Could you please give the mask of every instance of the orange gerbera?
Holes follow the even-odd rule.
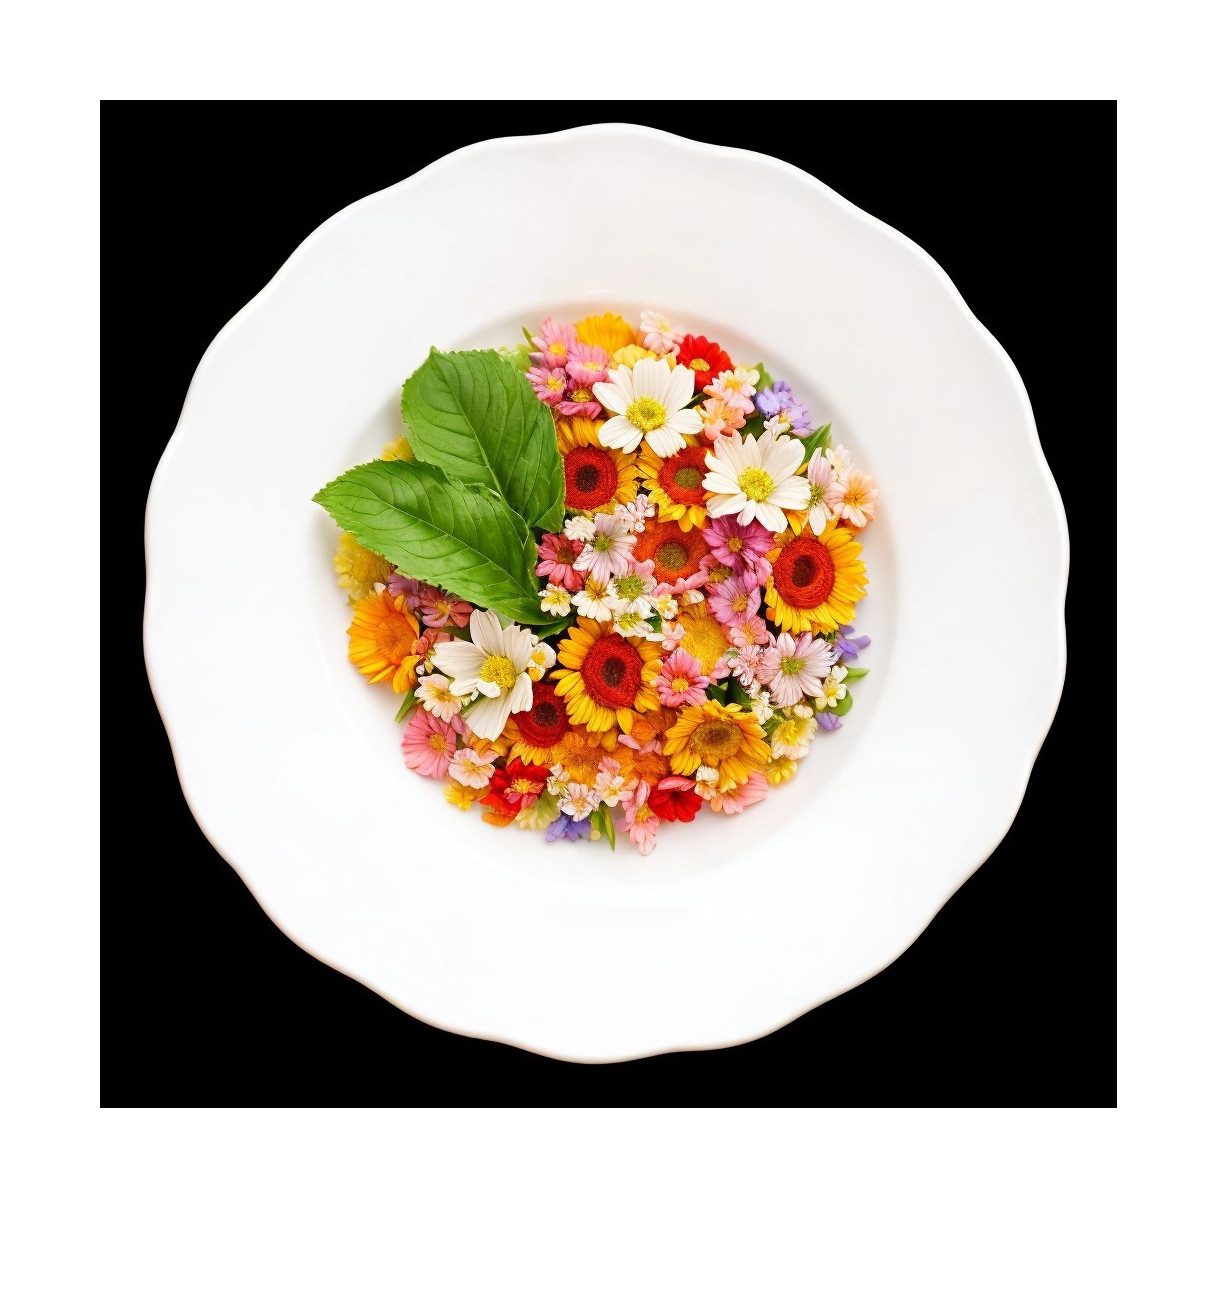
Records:
[[[638,716],[661,707],[653,685],[664,655],[658,643],[613,632],[611,623],[582,618],[570,629],[558,647],[558,666],[551,672],[572,724],[585,726],[592,733],[603,733],[617,727],[628,734]]]
[[[572,418],[559,418],[556,423],[558,449],[564,464],[566,505],[582,514],[611,513],[616,503],[627,504],[637,496],[637,482],[633,456],[621,450],[603,448],[597,435],[604,422],[577,416]]]
[[[633,549],[634,558],[640,561],[654,560],[654,577],[657,582],[671,584],[691,578],[698,571],[701,559],[709,552],[699,527],[691,526],[685,529],[678,522],[649,520],[644,531],[639,535]]]
[[[348,631],[350,660],[372,684],[390,679],[394,692],[402,694],[416,684],[417,659],[414,649],[419,633],[417,621],[407,608],[404,595],[394,597],[387,590],[372,593],[356,602],[354,617]]]
[[[587,785],[592,785],[606,751],[597,736],[593,737],[581,728],[575,727],[568,730],[550,750],[549,764],[562,766],[574,781]]]
[[[861,558],[862,547],[850,533],[834,526],[828,526],[818,538],[809,529],[782,546],[773,558],[773,571],[766,588],[767,616],[782,629],[795,633],[812,632],[817,635],[836,630],[853,619],[856,601],[866,593],[867,577]]]
[[[585,344],[603,347],[611,357],[619,349],[635,343],[635,330],[625,319],[613,312],[585,318],[575,325],[578,339]]]
[[[710,449],[696,443],[696,437],[688,437],[689,444],[682,450],[664,459],[656,455],[648,445],[644,445],[639,458],[638,469],[650,498],[657,508],[659,522],[675,521],[684,530],[703,527],[706,519],[706,494],[702,486],[706,470],[705,458]]]

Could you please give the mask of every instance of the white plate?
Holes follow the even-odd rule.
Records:
[[[477,144],[345,209],[315,231],[207,350],[151,489],[147,518],[146,660],[187,799],[203,830],[291,939],[424,1021],[564,1058],[595,1061],[738,1043],[768,1032],[875,973],[902,952],[1008,830],[1062,689],[1067,538],[1063,509],[1040,448],[1026,392],[1011,362],[924,251],[797,169],[766,157],[620,125]],[[602,306],[633,316],[652,306],[788,379],[881,486],[881,514],[862,537],[872,585],[857,622],[874,639],[864,661],[873,668],[842,731],[819,739],[797,778],[742,815],[665,828],[653,857],[493,828],[443,803],[437,786],[403,768],[391,694],[367,685],[345,659],[348,613],[331,571],[336,529],[309,497],[342,469],[372,457],[398,432],[399,385],[429,349],[507,343],[549,311],[567,319]],[[571,169],[596,183],[595,198],[572,208],[556,201],[553,182]],[[690,204],[707,187],[746,203]]]

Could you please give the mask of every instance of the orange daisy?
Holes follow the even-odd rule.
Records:
[[[691,444],[667,458],[658,457],[647,444],[641,451],[638,466],[645,488],[656,507],[658,520],[677,522],[683,530],[703,527],[707,514],[705,506],[706,496],[702,484],[706,471],[705,461],[709,448],[696,444],[696,437],[690,437]]]
[[[354,617],[348,631],[350,660],[372,684],[390,679],[394,693],[402,694],[416,684],[417,679],[414,647],[419,635],[417,620],[407,609],[404,595],[394,597],[387,590],[372,593],[356,602]]]
[[[692,526],[685,528],[675,521],[657,522],[650,520],[633,547],[634,558],[640,561],[653,560],[655,582],[672,584],[689,579],[697,573],[702,559],[708,552],[702,533],[698,527]]]

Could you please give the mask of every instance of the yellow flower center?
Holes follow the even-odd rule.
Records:
[[[690,361],[690,368],[696,371],[709,371],[709,365],[707,361],[702,358],[698,357]]]
[[[823,499],[825,492],[824,487],[818,483],[812,482],[810,485],[810,495],[809,506],[813,507],[819,504]]]
[[[436,733],[432,733],[429,738],[428,743],[430,748],[437,753],[443,753],[447,747],[447,743],[446,739],[443,735]]]
[[[729,538],[727,544],[730,551],[737,554],[742,548],[743,544],[743,540],[740,536],[736,535]]]
[[[635,599],[643,594],[643,582],[641,577],[635,574],[628,574],[615,580],[618,595],[624,599]]]
[[[635,824],[643,824],[647,822],[654,816],[652,811],[648,805],[644,803],[637,809],[634,820]]]
[[[703,675],[707,675],[728,648],[728,643],[719,623],[708,614],[693,617],[686,613],[681,619],[685,632],[680,645],[701,662]]]
[[[782,673],[789,676],[793,676],[801,673],[805,665],[805,659],[800,657],[792,656],[783,657],[780,664]]]
[[[789,719],[778,726],[773,735],[774,741],[785,746],[795,745],[799,742],[803,728],[802,723],[796,719]]]
[[[495,655],[487,658],[483,664],[479,676],[479,680],[495,684],[504,691],[510,691],[515,685],[517,678],[517,672],[511,660],[505,656]]]
[[[651,397],[641,397],[631,402],[626,411],[626,418],[634,426],[645,433],[658,429],[666,422],[667,412],[663,405]]]
[[[688,680],[680,675],[671,680],[671,688],[673,692],[680,693],[687,691],[689,684]]]
[[[599,553],[607,553],[611,551],[615,544],[615,538],[604,534],[598,534],[594,539],[593,544],[594,550]]]
[[[734,599],[731,606],[733,611],[737,613],[742,613],[748,608],[749,598],[746,594],[739,594]]]
[[[556,341],[550,344],[549,349],[549,353],[558,356],[564,356],[567,352],[567,348],[564,342]]]
[[[738,484],[741,492],[749,499],[758,503],[763,503],[775,488],[775,482],[771,475],[763,468],[747,468],[739,477]]]
[[[560,391],[564,389],[564,382],[559,378],[552,376],[547,379],[546,384],[547,388],[551,391]]]
[[[592,400],[592,393],[586,388],[578,388],[571,393],[571,399],[580,402],[586,402]]]

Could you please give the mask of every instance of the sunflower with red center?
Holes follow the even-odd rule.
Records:
[[[545,790],[549,774],[549,767],[530,765],[518,759],[507,762],[505,767],[496,769],[491,778],[489,792],[481,798],[481,804],[488,807],[498,817],[512,821],[521,810],[534,804]]]
[[[672,585],[690,578],[698,572],[701,560],[708,552],[702,533],[696,526],[684,527],[675,521],[659,522],[650,520],[633,547],[633,557],[639,561],[653,560],[655,566],[653,575],[656,582]]]
[[[637,496],[637,475],[633,456],[621,450],[607,449],[600,445],[597,434],[604,422],[576,416],[568,419],[558,419],[556,425],[558,448],[564,464],[566,505],[582,514],[611,513],[616,503],[627,504]]]
[[[612,623],[580,618],[558,645],[558,665],[550,675],[555,680],[557,693],[563,698],[571,724],[585,726],[590,733],[602,733],[617,728],[629,734],[637,716],[659,709],[659,697],[653,688],[664,654],[659,643],[613,633]]]
[[[519,759],[530,765],[548,765],[551,760],[551,752],[568,730],[569,722],[565,707],[552,685],[546,682],[537,682],[533,688],[532,705],[530,709],[512,714],[508,719],[501,738],[509,745],[508,759]]]
[[[695,375],[695,391],[700,392],[721,372],[731,370],[733,365],[729,355],[717,344],[704,337],[689,334],[684,336],[679,346],[677,362],[690,368]]]
[[[689,439],[694,442],[675,454],[663,459],[656,454],[645,444],[640,453],[638,468],[644,487],[656,509],[659,522],[677,522],[683,530],[704,525],[707,514],[705,507],[706,495],[702,485],[706,470],[705,458],[710,448],[699,445],[694,437]]]
[[[816,635],[834,631],[853,621],[856,602],[867,593],[867,577],[861,557],[862,547],[850,533],[830,525],[818,538],[808,529],[785,544],[772,557],[773,571],[766,588],[767,617],[782,629],[794,633],[811,632]]]

